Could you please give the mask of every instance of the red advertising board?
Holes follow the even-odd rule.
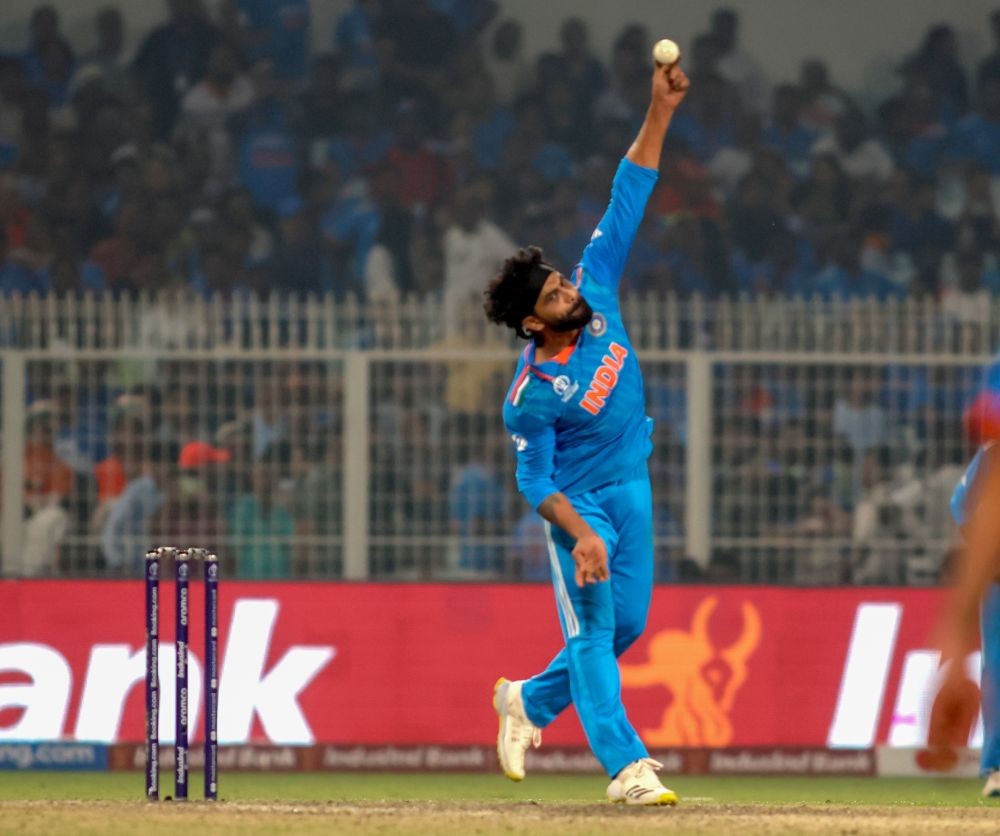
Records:
[[[543,585],[246,583],[224,583],[221,598],[220,738],[224,743],[490,744],[496,731],[490,692],[498,675],[521,679],[541,669],[561,645],[553,593]],[[935,590],[658,586],[645,635],[622,658],[624,696],[630,717],[650,747],[821,746],[865,748],[875,744],[920,745],[926,728],[926,693],[937,666],[927,640],[941,594]],[[143,584],[129,581],[0,581],[0,739],[141,740],[143,733]],[[173,588],[161,585],[161,668],[165,740],[171,724]],[[568,711],[545,731],[546,742],[566,746],[585,742],[574,712]],[[197,661],[201,647],[200,589],[193,585],[191,647]],[[192,710],[199,715],[201,665],[192,664]]]

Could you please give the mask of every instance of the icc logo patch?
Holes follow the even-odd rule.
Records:
[[[607,326],[607,322],[605,317],[599,313],[595,313],[587,327],[588,332],[593,336],[598,337],[602,336],[606,332]]]
[[[569,400],[579,388],[579,383],[571,382],[570,378],[564,375],[561,375],[552,380],[552,386],[555,394],[561,398],[564,402]]]
[[[523,451],[527,448],[528,444],[527,440],[522,436],[514,433],[511,437],[516,450],[519,452]]]

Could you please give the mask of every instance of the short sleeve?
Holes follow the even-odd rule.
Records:
[[[546,498],[559,491],[554,479],[555,465],[556,433],[555,424],[557,416],[551,405],[538,395],[518,407],[508,402],[504,409],[504,421],[513,443],[517,459],[516,474],[518,489],[532,507],[537,509]]]

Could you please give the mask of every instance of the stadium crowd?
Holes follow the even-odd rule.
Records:
[[[576,261],[606,204],[610,177],[648,101],[650,32],[638,23],[622,28],[607,63],[592,51],[585,21],[566,19],[558,43],[532,63],[524,57],[522,26],[488,0],[357,0],[325,38],[331,50],[312,55],[308,0],[225,0],[210,14],[200,0],[169,0],[169,18],[142,39],[134,55],[124,54],[124,3],[95,16],[96,49],[78,56],[50,5],[33,12],[27,53],[0,56],[0,293],[188,291],[204,296],[289,291],[386,301],[413,295],[439,297],[447,321],[477,309],[485,277],[522,241],[539,243],[565,268]],[[1000,284],[1000,10],[990,18],[996,50],[970,74],[961,63],[952,29],[938,25],[898,63],[898,90],[872,110],[840,87],[820,60],[806,62],[797,81],[772,86],[739,41],[739,18],[718,8],[707,31],[683,46],[693,90],[672,125],[661,178],[624,276],[626,293],[924,297],[955,321],[974,320]],[[338,574],[343,468],[340,373],[325,363],[140,364],[127,358],[29,374],[25,463],[26,539],[20,571],[135,573],[158,531],[223,548],[230,570],[243,578]],[[719,429],[713,442],[715,553],[708,577],[829,583],[906,581],[899,564],[880,565],[884,541],[927,538],[947,526],[934,515],[964,453],[953,431],[975,380],[914,368],[845,373],[748,365],[720,368],[713,385]],[[426,373],[388,363],[372,386],[371,493],[372,566],[375,574],[428,576],[443,570],[541,580],[549,570],[538,518],[518,499],[494,404],[508,365],[440,363]],[[662,432],[652,464],[660,495],[661,578],[702,577],[682,553],[685,384],[668,365],[648,370],[649,407]],[[795,566],[748,572],[725,538],[782,541]],[[459,328],[438,348],[460,347],[466,338]]]
[[[201,0],[168,0],[169,17],[141,40],[134,56],[124,53],[125,5],[104,8],[94,17],[95,48],[78,55],[51,5],[32,13],[28,51],[0,57],[0,289],[3,293],[189,287],[202,294],[278,289],[380,298],[403,294],[442,294],[450,312],[461,308],[516,240],[542,243],[567,268],[575,262],[605,204],[610,175],[643,115],[648,89],[650,31],[640,23],[623,27],[606,61],[592,50],[585,20],[566,19],[552,48],[530,63],[524,55],[522,24],[501,17],[494,0],[358,0],[321,39],[312,35],[308,0],[224,0],[209,11]],[[708,30],[684,45],[693,93],[673,124],[660,184],[626,272],[628,289],[709,294],[932,295],[957,317],[971,316],[983,294],[1000,289],[997,258],[1000,157],[1000,11],[989,20],[997,50],[970,74],[960,59],[955,32],[941,24],[898,60],[898,90],[871,110],[839,86],[820,59],[804,63],[799,78],[772,86],[740,42],[738,15],[724,7],[712,13]],[[309,44],[318,39],[331,49],[310,55]]]

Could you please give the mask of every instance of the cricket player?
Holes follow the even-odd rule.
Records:
[[[606,791],[610,800],[635,805],[676,805],[677,795],[662,785],[655,771],[662,766],[651,758],[623,709],[617,659],[644,630],[652,591],[653,549],[652,499],[646,461],[651,451],[652,420],[646,417],[642,375],[621,317],[617,293],[622,270],[656,181],[665,133],[690,84],[677,64],[654,70],[650,103],[639,133],[616,172],[609,206],[576,267],[566,275],[544,260],[541,250],[530,246],[507,260],[486,291],[488,319],[511,328],[528,341],[503,407],[503,419],[515,445],[519,491],[545,520],[550,566],[565,645],[544,671],[525,681],[497,681],[493,702],[500,721],[498,753],[503,772],[514,781],[523,780],[526,749],[540,743],[540,731],[573,702],[593,753],[613,780]]]
[[[1000,671],[1000,586],[994,578],[994,582],[988,584],[981,599],[980,616],[982,652],[981,693],[984,733],[980,770],[986,781],[981,794],[987,797],[1000,797]],[[984,505],[985,475],[996,470],[1000,459],[1000,445],[989,441],[980,448],[955,488],[951,501],[952,516],[964,533],[984,515],[996,511],[997,505]],[[959,740],[933,716],[928,742],[933,746],[963,745],[973,718],[957,709],[953,727]],[[961,664],[952,664],[956,677],[947,685],[954,690],[960,687]],[[952,652],[951,658],[961,660],[971,645]],[[947,710],[947,703],[935,702],[935,712]],[[974,695],[974,691],[966,686],[961,693]],[[949,694],[946,690],[939,699],[948,700]]]
[[[1000,647],[1000,519],[1000,387],[1000,356],[986,369],[983,390],[964,415],[965,429],[969,438],[981,446],[956,489],[952,499],[952,514],[960,522],[965,543],[964,553],[954,570],[952,588],[937,626],[937,640],[946,672],[932,709],[928,734],[928,752],[934,761],[947,765],[957,760],[954,748],[964,744],[981,692],[967,677],[962,662],[981,639],[983,664],[981,701],[984,721],[984,745],[980,767],[987,779],[983,795],[1000,795]]]

